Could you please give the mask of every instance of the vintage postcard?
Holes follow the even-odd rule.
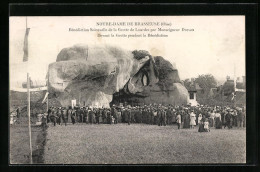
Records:
[[[10,90],[9,94],[10,122],[10,146],[9,158],[10,164],[188,164],[209,164],[246,163],[246,84],[245,61],[245,16],[212,16],[76,16],[27,16],[9,16],[9,60]]]

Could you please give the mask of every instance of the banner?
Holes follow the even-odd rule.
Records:
[[[75,105],[76,107],[76,99],[72,100],[71,99],[72,107],[73,109]]]
[[[31,28],[26,28],[26,31],[24,41],[24,46],[23,50],[24,50],[23,62],[29,61],[28,60],[28,37],[30,29]]]

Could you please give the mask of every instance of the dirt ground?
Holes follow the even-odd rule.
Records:
[[[124,164],[130,164],[181,163],[246,163],[246,130],[234,128],[232,129],[223,129],[219,130],[213,129],[208,133],[199,133],[197,128],[193,129],[184,129],[178,130],[176,125],[172,126],[160,127],[155,125],[135,124],[128,125],[124,124],[110,125],[106,124],[94,125],[79,124],[71,125],[65,126],[56,126],[50,125],[47,131],[46,143],[44,153],[44,163],[51,164]]]

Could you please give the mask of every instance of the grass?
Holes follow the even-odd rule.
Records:
[[[9,156],[10,160],[10,164],[28,164],[30,163],[29,154],[30,156],[29,140],[28,125],[28,121],[26,121],[26,118],[23,118],[19,121],[21,122],[11,126],[10,127],[10,152]],[[31,129],[32,137],[32,148],[33,152],[32,153],[33,163],[43,163],[44,161],[43,156],[46,137],[46,132],[42,127],[38,126],[32,125]],[[32,120],[35,122],[35,119]]]
[[[108,125],[106,124],[96,125],[76,124],[78,125],[58,126],[55,127],[51,125],[47,130],[46,144],[44,154],[44,163],[51,164],[134,164],[177,163],[246,163],[246,129],[225,129],[219,130],[213,129],[208,133],[201,133],[197,132],[197,128],[193,130],[189,129],[185,129],[177,130],[177,126],[171,126],[161,127],[154,125],[136,124],[126,125],[128,124]]]

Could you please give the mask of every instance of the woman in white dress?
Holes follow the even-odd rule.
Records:
[[[190,128],[194,129],[194,127],[196,124],[196,116],[193,111],[192,111],[190,115]]]

